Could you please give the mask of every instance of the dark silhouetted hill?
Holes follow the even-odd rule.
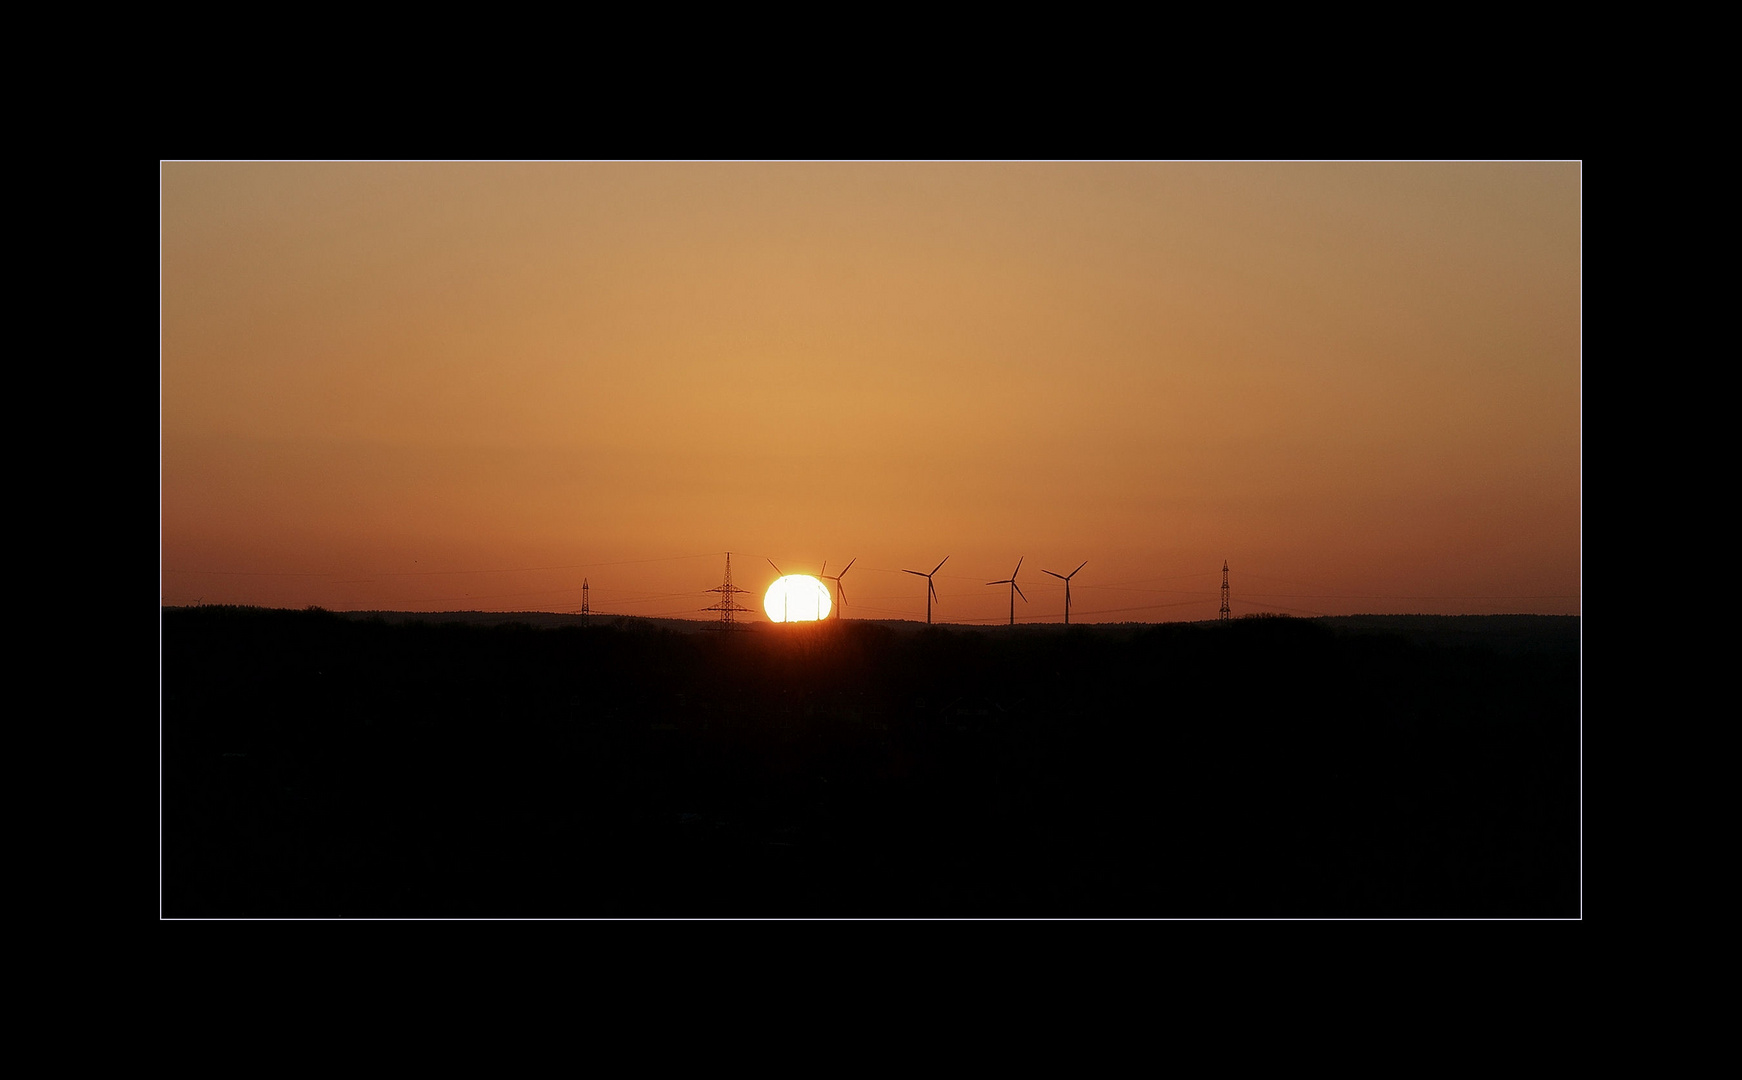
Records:
[[[898,629],[852,622],[721,635],[626,621],[538,628],[522,617],[484,626],[452,619],[204,607],[163,611],[163,913],[173,916],[1576,916],[1579,912],[1579,674],[1576,619],[1539,623],[1252,619],[1221,625]]]

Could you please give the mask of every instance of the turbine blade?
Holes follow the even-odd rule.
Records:
[[[909,570],[904,570],[902,571],[919,576],[923,576],[928,577],[929,581],[929,575],[924,572]]]
[[[950,556],[946,555],[944,559],[939,563],[932,573],[935,574],[948,559]]]
[[[820,577],[826,576],[826,559],[824,561],[818,575]]]
[[[1011,583],[1017,594],[1019,596],[1026,602],[1028,601],[1020,588],[1013,580]]]
[[[844,576],[845,573],[849,571],[851,567],[856,561],[856,556],[848,563],[846,568],[841,571],[840,575],[837,575],[837,581],[840,576]]]
[[[1015,571],[1013,571],[1012,581],[1014,581],[1020,570],[1020,567],[1025,557],[1020,557]]]
[[[767,558],[770,564],[777,572],[781,576],[785,576],[783,571],[775,564],[773,562],[771,558]]]
[[[930,590],[931,597],[941,603],[941,600],[935,590],[935,585],[932,585],[928,577],[928,587]]]
[[[844,606],[846,602],[844,588],[840,588],[839,579],[836,577],[838,593],[841,605]]]
[[[1058,574],[1054,572],[1042,569],[1044,570],[1042,572],[1063,580],[1068,580],[1068,576]]]
[[[1086,560],[1075,569],[1070,576],[1074,576],[1078,572],[1086,565]]]
[[[1013,579],[1003,579],[1003,580],[988,582],[987,585],[1006,584],[1013,583]]]

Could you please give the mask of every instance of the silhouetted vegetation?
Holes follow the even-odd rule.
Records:
[[[1573,916],[1579,914],[1579,676],[1576,618],[1449,630],[1287,618],[1147,627],[896,630],[851,622],[719,635],[617,625],[547,629],[353,618],[322,612],[190,607],[163,612],[163,911],[168,916],[585,916],[590,915]]]

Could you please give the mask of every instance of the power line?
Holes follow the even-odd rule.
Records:
[[[539,572],[686,560],[718,556],[721,551],[696,554],[539,567],[413,571],[389,571],[371,572],[373,577],[429,576]],[[293,572],[289,571],[234,571],[164,568],[161,572],[223,576],[264,576],[331,577],[341,573],[355,573],[356,571]]]

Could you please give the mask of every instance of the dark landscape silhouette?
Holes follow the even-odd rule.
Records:
[[[709,634],[698,624],[527,613],[431,615],[195,606],[162,611],[162,913],[168,917],[1021,916],[1102,917],[1577,917],[1580,913],[1580,620],[1557,616],[1245,617],[1221,624],[955,627],[845,620]]]

